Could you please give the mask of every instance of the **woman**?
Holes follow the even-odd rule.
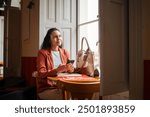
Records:
[[[74,72],[74,68],[72,64],[67,64],[67,62],[69,59],[69,54],[67,50],[62,48],[61,47],[62,43],[62,39],[60,31],[56,28],[53,28],[49,29],[46,35],[42,44],[41,48],[38,53],[37,62],[38,79],[38,84],[39,84],[38,88],[39,96],[41,99],[62,99],[62,96],[58,89],[56,88],[55,84],[51,81],[47,80],[47,77],[50,76],[56,76],[58,72],[59,73],[64,72],[70,72],[68,73]]]

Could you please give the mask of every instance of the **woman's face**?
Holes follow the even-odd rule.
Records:
[[[61,32],[60,34],[60,32],[56,30],[55,32],[54,30],[50,36],[51,40],[51,46],[53,47],[60,46],[62,42]]]

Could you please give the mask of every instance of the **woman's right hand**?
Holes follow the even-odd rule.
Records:
[[[74,68],[72,64],[68,63],[70,64],[62,65],[62,64],[58,66],[57,70],[56,68],[57,72],[58,73],[67,72],[71,73],[74,72]]]
[[[67,72],[67,68],[66,65],[62,65],[62,64],[58,66],[56,70],[57,72],[58,73]]]
[[[75,69],[73,65],[70,63],[66,65],[67,67],[67,72],[70,73],[74,72],[74,68]]]

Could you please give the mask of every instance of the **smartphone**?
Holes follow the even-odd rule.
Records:
[[[69,60],[68,58],[67,64],[71,63],[72,64],[73,64],[75,60]]]

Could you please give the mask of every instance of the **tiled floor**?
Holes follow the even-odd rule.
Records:
[[[129,91],[125,91],[127,92],[118,93],[113,95],[103,96],[103,98],[101,99],[106,100],[128,100],[129,98]]]

